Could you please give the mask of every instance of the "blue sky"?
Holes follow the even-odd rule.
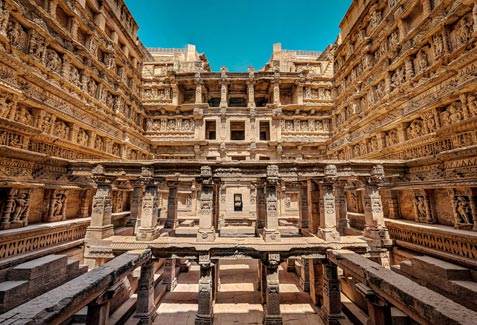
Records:
[[[195,44],[199,53],[205,53],[213,71],[219,71],[220,67],[226,65],[230,71],[246,71],[249,65],[259,69],[270,59],[273,44],[281,41],[283,49],[299,50],[324,50],[326,46],[334,42],[339,32],[339,23],[353,0],[193,0],[172,1],[168,0],[124,0],[140,27],[139,36],[146,47],[167,47],[182,48],[189,44]]]

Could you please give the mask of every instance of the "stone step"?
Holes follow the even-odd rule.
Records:
[[[6,304],[10,305],[15,298],[15,297],[22,296],[26,294],[28,290],[28,281],[6,281],[0,283],[0,305],[4,305]],[[2,312],[2,308],[0,306],[0,312]]]
[[[414,256],[411,260],[413,268],[425,270],[425,271],[430,273],[437,277],[449,280],[472,281],[471,273],[469,269],[450,263],[428,256]]]
[[[8,272],[7,279],[11,281],[25,280],[29,280],[29,281],[40,278],[45,277],[45,275],[55,274],[56,270],[61,269],[66,267],[67,261],[67,255],[48,255],[19,265],[18,265],[13,268]]]

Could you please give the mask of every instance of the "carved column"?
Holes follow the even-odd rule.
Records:
[[[347,200],[345,190],[344,191],[345,182],[339,181],[334,184],[335,197],[337,208],[338,230],[341,235],[344,235],[344,230],[349,227],[349,220],[347,216]]]
[[[333,165],[326,165],[324,173],[325,176],[323,181],[320,185],[320,226],[318,232],[318,236],[326,241],[335,241],[340,240],[340,236],[336,226],[336,215],[337,217],[335,197],[333,191],[333,186],[337,179],[337,168]]]
[[[209,255],[199,255],[200,276],[199,281],[198,304],[198,311],[195,320],[195,325],[211,325],[213,322],[213,280],[212,276],[213,268],[210,259]]]
[[[215,204],[213,179],[212,178],[212,171],[210,166],[201,166],[201,176],[197,180],[198,183],[201,183],[200,200],[199,221],[199,230],[197,236],[198,241],[215,241],[215,231],[213,221]]]
[[[144,193],[142,197],[142,202],[140,207],[141,211],[140,214],[141,218],[140,220],[140,224],[137,231],[136,239],[148,241],[153,240],[159,236],[159,230],[157,226],[158,212],[158,196],[157,181],[152,178],[147,179],[143,179],[146,184]]]
[[[142,211],[141,206],[143,194],[143,185],[141,181],[139,181],[135,183],[132,195],[131,205],[130,212],[130,217],[128,223],[133,226],[134,226],[134,234],[137,234],[138,228],[140,227],[141,219],[141,213]]]
[[[150,261],[145,264],[141,266],[141,272],[138,285],[137,294],[136,311],[134,317],[139,319],[139,324],[152,324],[153,321],[157,314],[156,311],[156,307],[154,301],[154,265],[151,259]]]
[[[100,165],[98,165],[93,172],[93,179],[97,185],[96,193],[93,199],[90,225],[87,229],[85,239],[90,240],[101,240],[113,236],[114,232],[113,226],[111,221],[112,209],[112,184],[115,179],[115,177],[105,175],[104,171]]]
[[[176,286],[177,286],[176,265],[176,259],[174,258],[166,258],[164,262],[163,283],[167,285],[166,286],[168,291],[173,291]]]
[[[387,250],[384,247],[392,244],[388,230],[385,226],[382,202],[379,192],[379,184],[384,180],[384,171],[382,165],[376,165],[373,168],[365,186],[364,195],[364,201],[365,223],[364,235],[369,244],[368,251],[371,259],[381,264],[385,267],[389,267],[389,258]]]
[[[179,105],[179,98],[180,94],[178,85],[175,83],[175,79],[172,84],[172,82],[171,81],[172,95],[172,105],[176,106]]]
[[[266,284],[265,293],[265,304],[264,308],[265,312],[263,324],[268,325],[266,324],[274,325],[278,324],[282,324],[282,318],[280,310],[279,291],[279,274],[278,267],[280,263],[280,254],[273,254],[269,253],[268,259],[267,263],[265,267],[266,275],[266,282],[262,284]]]
[[[167,217],[165,223],[165,228],[174,229],[176,228],[177,222],[177,188],[175,183],[168,183],[169,190],[168,199]]]
[[[323,304],[321,309],[324,320],[327,324],[339,324],[339,319],[344,317],[341,314],[341,292],[339,280],[337,270],[337,266],[331,263],[322,263],[323,273]]]
[[[279,173],[278,166],[274,165],[268,165],[267,168],[267,173],[265,194],[266,200],[266,216],[264,232],[264,236],[265,241],[276,241],[280,240],[280,233],[278,229],[278,213],[277,188],[279,181]]]

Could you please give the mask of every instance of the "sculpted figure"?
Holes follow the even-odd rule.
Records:
[[[24,107],[20,107],[17,113],[16,118],[15,120],[22,124],[31,125],[33,119],[31,113]]]
[[[418,216],[418,220],[425,220],[426,218],[425,201],[423,196],[419,195],[420,196],[416,196],[416,207]]]
[[[15,196],[14,201],[15,206],[12,218],[12,222],[17,222],[21,220],[21,219],[25,217],[25,215],[24,215],[27,210],[29,206],[29,194],[27,193],[19,193]]]
[[[63,213],[63,209],[64,203],[66,198],[64,194],[57,194],[53,201],[53,216],[61,216]]]
[[[428,112],[424,117],[425,128],[428,134],[429,133],[434,132],[436,128],[435,120],[434,115],[432,112]]]
[[[7,33],[7,36],[10,42],[10,44],[16,47],[19,47],[24,44],[25,40],[25,34],[21,25],[17,22],[10,21]]]
[[[461,19],[457,25],[457,39],[459,43],[459,45],[464,45],[468,42],[472,35],[472,26],[468,18],[466,16],[465,18]]]
[[[471,94],[468,98],[468,103],[470,112],[475,118],[477,115],[477,101],[476,96],[472,95]]]
[[[462,119],[462,115],[458,106],[458,104],[454,103],[450,105],[449,110],[449,116],[451,123],[457,123],[461,121]]]
[[[436,57],[440,56],[442,54],[444,47],[442,36],[441,34],[437,33],[432,37],[433,43],[434,53]]]
[[[426,52],[423,50],[422,50],[418,52],[417,57],[417,70],[420,72],[424,70],[428,65],[428,58]]]
[[[46,63],[47,68],[58,72],[60,67],[61,61],[56,51],[49,49],[51,50],[47,50],[47,65]]]
[[[471,210],[467,198],[463,196],[459,196],[455,198],[456,202],[456,210],[458,218],[458,223],[468,224],[472,224],[471,215]]]
[[[452,123],[451,122],[449,111],[445,110],[440,115],[441,120],[441,124],[444,128],[444,126],[448,126]]]

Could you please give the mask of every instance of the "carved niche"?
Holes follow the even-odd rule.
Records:
[[[53,222],[57,221],[66,220],[66,210],[67,192],[64,190],[60,190],[56,189],[54,190],[49,190],[46,194],[46,199],[45,201],[47,205],[46,209],[46,213],[43,218],[43,222]]]
[[[28,216],[30,207],[31,197],[31,189],[21,189],[11,188],[8,192],[6,199],[2,204],[0,229],[4,229],[20,227],[28,225]]]
[[[477,231],[476,212],[477,214],[475,203],[471,191],[467,189],[449,189],[449,196],[451,197],[454,216],[455,224],[454,222],[454,227],[458,229],[464,229]]]

